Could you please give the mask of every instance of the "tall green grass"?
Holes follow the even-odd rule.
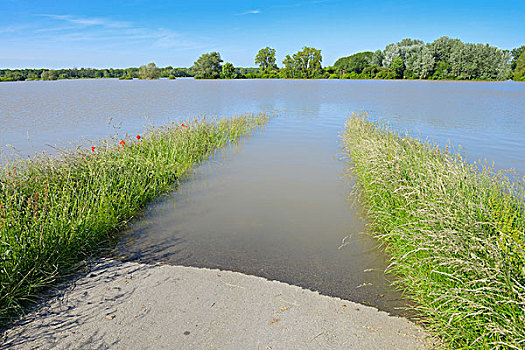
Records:
[[[53,283],[61,276],[73,270],[87,256],[107,244],[116,231],[123,227],[144,205],[159,195],[170,191],[179,178],[217,149],[227,145],[265,124],[271,116],[264,114],[258,114],[214,121],[196,120],[183,126],[175,125],[152,129],[140,137],[112,141],[94,145],[95,149],[79,149],[59,156],[37,157],[0,166],[0,323],[7,320],[22,309],[44,287]]]
[[[383,242],[392,260],[390,270],[401,276],[401,284],[418,303],[423,314],[427,316],[429,328],[443,340],[444,346],[456,349],[525,349],[525,191],[522,182],[512,182],[504,172],[497,173],[485,164],[469,164],[458,154],[451,154],[447,149],[400,134],[385,124],[370,122],[365,115],[354,115],[347,122],[343,136],[346,149],[351,157],[351,173],[356,177],[358,196],[367,210],[370,230]]]

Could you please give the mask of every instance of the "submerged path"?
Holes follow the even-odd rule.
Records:
[[[189,267],[116,262],[111,260],[99,260],[90,265],[88,273],[65,285],[14,326],[5,331],[0,349],[184,349],[424,349],[431,346],[426,333],[406,319],[391,316],[374,308],[323,295],[288,284],[233,272]]]

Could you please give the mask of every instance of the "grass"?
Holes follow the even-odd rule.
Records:
[[[66,274],[76,270],[85,258],[105,246],[122,227],[151,200],[173,189],[174,184],[195,165],[211,155],[215,151],[259,128],[269,120],[270,115],[258,114],[214,121],[196,120],[181,126],[175,124],[149,130],[146,134],[130,139],[103,142],[92,149],[79,149],[57,156],[42,156],[23,161],[12,162],[0,167],[0,324],[5,324],[35,298],[44,287],[51,285]]]
[[[357,198],[363,202],[370,220],[369,229],[384,243],[392,261],[389,269],[401,277],[401,285],[418,304],[420,310],[426,317],[429,329],[441,339],[444,347],[456,349],[524,349],[525,344],[525,193],[523,182],[512,182],[507,172],[496,172],[485,163],[469,165],[462,157],[427,141],[423,142],[399,133],[386,124],[370,122],[364,114],[354,115],[347,122],[342,139],[352,160],[350,170],[357,180]]]

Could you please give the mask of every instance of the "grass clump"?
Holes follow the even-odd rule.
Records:
[[[370,220],[369,227],[385,245],[392,260],[389,270],[401,276],[401,284],[418,303],[423,314],[427,316],[428,325],[443,341],[444,346],[456,349],[523,349],[525,345],[525,219],[524,188],[522,182],[512,182],[504,172],[496,172],[485,164],[473,165],[466,163],[460,154],[454,154],[427,141],[422,142],[399,133],[386,124],[370,122],[365,115],[354,115],[347,122],[343,136],[345,147],[352,159],[351,172],[356,178],[359,198],[363,202]]]
[[[192,167],[220,148],[260,127],[270,119],[266,113],[208,122],[204,120],[152,129],[145,134],[131,139],[117,140],[96,145],[90,149],[79,149],[60,156],[37,157],[0,166],[0,324],[6,322],[21,310],[26,303],[33,300],[38,291],[54,282],[61,276],[74,270],[83,259],[108,243],[113,234],[122,227],[150,200],[173,189],[173,184]]]

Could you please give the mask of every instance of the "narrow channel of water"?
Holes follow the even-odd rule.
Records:
[[[347,198],[352,186],[351,181],[343,176],[343,161],[331,147],[322,147],[313,142],[309,133],[298,128],[286,128],[277,116],[263,133],[252,138],[238,148],[222,153],[199,168],[190,180],[181,184],[170,198],[153,205],[124,233],[115,253],[120,259],[152,263],[156,262],[232,270],[295,284],[330,295],[374,305],[394,313],[402,313],[406,302],[391,286],[383,272],[387,265],[385,257],[374,239],[364,233],[364,224]],[[275,132],[281,134],[280,141],[275,143]]]

